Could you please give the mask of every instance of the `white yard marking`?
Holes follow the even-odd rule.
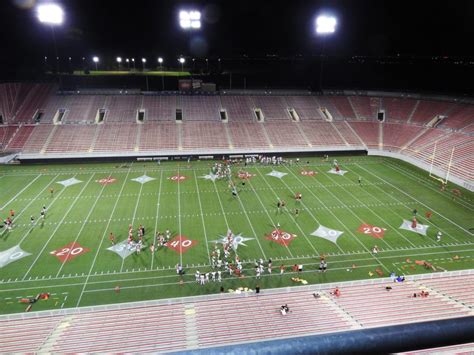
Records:
[[[154,247],[155,252],[151,254],[151,268],[153,271],[153,267],[155,256],[156,251],[157,253],[157,241],[156,236],[157,232],[160,206],[161,195],[162,189],[163,171],[161,171],[160,176],[160,180],[157,200],[157,210],[155,218],[155,222],[153,238]]]
[[[371,172],[368,170],[359,165],[357,165],[359,168],[365,171],[375,177],[385,182],[393,188],[399,191],[406,196],[415,201],[419,204],[422,205],[429,210],[432,211],[437,214],[441,217],[467,233],[472,236],[474,235],[474,234],[458,224],[435,210],[431,208],[422,202],[405,192],[376,174]],[[440,228],[438,228],[457,242],[461,242]],[[390,195],[392,199],[400,201],[398,199],[385,192],[389,197]],[[405,206],[409,209],[411,208],[405,204]]]
[[[198,198],[199,206],[201,214],[201,218],[204,234],[206,243],[206,247],[209,261],[209,264],[211,264],[211,260],[209,248],[209,244],[207,234],[207,232],[203,216],[204,213],[203,212],[202,206],[199,189],[197,182],[197,176],[195,171],[193,171],[194,175],[197,194]]]
[[[130,173],[130,168],[125,178],[116,200],[114,206],[110,215],[110,217],[100,241],[99,247],[98,247],[96,252],[91,266],[88,273],[82,289],[77,302],[76,307],[78,307],[82,298],[83,294],[93,270],[99,253],[101,249],[101,247],[106,236],[109,228],[112,217],[115,211],[127,181],[128,177]]]
[[[394,170],[399,172],[415,181],[422,183],[425,187],[430,189],[440,195],[446,198],[449,198],[449,195],[443,194],[439,189],[439,184],[435,187],[431,186],[433,181],[428,181],[419,177],[418,177],[407,169],[398,166],[390,161],[387,161],[385,165],[389,167]],[[455,199],[454,202],[474,212],[474,208],[471,203],[461,199]]]
[[[77,197],[70,205],[68,209],[65,213],[62,219],[54,230],[53,232],[46,242],[45,242],[43,247],[25,274],[22,280],[26,280],[25,279],[41,256],[44,251],[62,224],[69,212],[71,211],[78,199]],[[81,194],[86,188],[92,180],[93,176],[92,174],[88,181],[82,188],[78,196],[82,195]]]
[[[89,219],[97,203],[101,197],[103,192],[105,188],[109,184],[103,184],[99,194],[98,193],[97,197],[92,206],[89,210],[89,212],[84,221],[80,229],[75,238],[73,243],[76,243],[79,238]],[[71,253],[68,253],[64,261],[61,265],[56,275],[56,277],[58,277],[62,270],[64,266],[68,260]]]
[[[360,203],[361,203],[366,206],[369,211],[377,218],[381,219],[385,225],[390,226],[395,233],[396,233],[414,247],[415,247],[415,244],[413,243],[401,233],[399,232],[397,227],[393,225],[392,225],[380,215],[378,215],[370,208],[358,198],[353,194],[350,194]],[[382,205],[384,205],[382,201],[365,189],[360,189],[364,192],[369,195]],[[395,214],[401,218],[404,218],[393,210],[389,210],[394,214]],[[382,239],[385,243],[391,247],[388,242]],[[341,186],[343,190],[347,191],[345,187]],[[349,180],[349,178],[345,176],[344,178],[348,180]],[[331,179],[330,177],[331,181],[333,181],[332,177]]]
[[[177,195],[178,201],[178,221],[179,231],[179,235],[182,236],[182,232],[181,210],[180,195],[181,194],[180,190],[180,186],[181,182],[178,182],[178,197]],[[180,246],[180,253],[179,262],[181,266],[183,266],[182,245],[182,237],[179,244]],[[179,170],[180,170],[178,166],[178,176],[180,176]]]
[[[353,236],[353,240],[354,238],[366,251],[370,252],[369,250],[357,237],[329,208],[327,210],[330,214],[334,216],[337,221],[343,226],[346,231]],[[372,257],[387,271],[390,272],[390,270],[382,263],[379,260],[375,255],[371,253]],[[287,167],[286,167],[290,173],[294,175],[297,180],[304,186],[306,186],[300,178],[300,177],[295,174],[292,170]],[[306,188],[323,206],[324,204],[319,198],[311,189],[307,188]],[[342,203],[334,194],[327,189],[325,190],[327,191]],[[324,186],[321,182],[320,184],[324,187]]]
[[[57,174],[37,195],[25,206],[27,207],[22,208],[22,210],[15,216],[15,220],[19,220],[17,219],[22,215],[24,211],[26,211],[29,206],[35,202],[38,197],[39,196],[47,189],[54,180],[58,178],[59,174]],[[23,240],[25,239],[28,234],[28,233],[20,240],[21,241],[17,244],[20,245]],[[4,232],[5,234],[7,230],[4,230],[0,235],[0,237],[3,236]],[[61,190],[60,194],[62,192]]]
[[[43,175],[41,174],[40,174],[27,185],[11,199],[1,207],[0,206],[0,210],[2,210],[7,206],[13,201],[24,191],[31,185],[39,178]]]
[[[140,188],[137,200],[132,218],[131,224],[133,229],[134,220],[135,222],[136,215],[138,208],[141,196],[142,191],[144,184],[142,183],[140,187]],[[122,258],[122,262],[120,271],[122,271],[124,266],[125,258]],[[146,176],[146,171],[145,174]]]
[[[317,255],[320,255],[319,251],[318,251],[310,241],[300,226],[296,221],[296,220],[290,212],[288,212],[288,213],[290,217],[293,221],[296,226],[299,230],[301,234],[307,241],[313,250]],[[261,170],[257,169],[258,175],[259,173],[262,178],[262,179],[267,185],[270,189],[273,192],[274,196],[278,198],[278,196],[271,186],[260,171]],[[258,198],[263,208],[264,206],[258,194],[255,191],[255,194]],[[273,225],[275,226],[275,224],[271,218],[269,214],[265,208],[265,210]],[[293,256],[288,246],[285,244],[291,256],[293,257]],[[286,188],[288,188],[288,186],[284,181],[283,179],[280,180],[284,183]],[[253,186],[249,179],[249,183],[253,190]]]

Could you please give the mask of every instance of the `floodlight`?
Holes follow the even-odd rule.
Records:
[[[185,58],[181,57],[180,57],[178,61],[182,64],[186,63],[185,62]]]
[[[332,16],[328,16],[323,15],[319,16],[318,16],[315,22],[316,26],[316,32],[319,34],[323,34],[334,33],[337,22],[336,18]]]
[[[122,62],[122,58],[121,57],[117,57],[116,60],[119,64],[120,63]]]
[[[142,63],[146,63],[146,59],[144,58],[141,59]]]
[[[158,63],[162,64],[163,62],[163,58],[161,57],[158,58]]]
[[[132,62],[135,62],[135,60],[136,59],[132,58]]]
[[[126,62],[129,63],[129,58],[126,58]]]
[[[182,10],[179,14],[179,20],[180,26],[184,29],[197,29],[201,28],[201,15],[200,11],[192,10],[194,11],[186,11]]]
[[[100,62],[99,61],[99,57],[95,56],[93,58],[93,62],[96,63]]]
[[[64,15],[63,9],[59,5],[52,3],[46,4],[38,5],[37,10],[37,15],[40,22],[45,23],[51,25],[59,25],[63,23]]]

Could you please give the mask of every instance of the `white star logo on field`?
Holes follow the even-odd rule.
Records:
[[[144,184],[150,181],[157,180],[154,178],[150,177],[146,175],[144,175],[130,180],[135,181],[139,183]]]
[[[275,177],[280,179],[286,175],[288,174],[286,173],[280,172],[275,170],[271,170],[273,171],[267,174],[266,175]]]
[[[83,182],[75,178],[71,178],[63,181],[59,181],[56,183],[63,185],[65,187],[66,187]]]
[[[313,233],[311,233],[312,236],[316,236],[327,240],[332,242],[337,245],[337,240],[343,233],[342,231],[334,230],[324,226],[320,225]]]
[[[242,236],[240,232],[238,235],[232,235],[233,237],[232,246],[234,250],[237,250],[239,245],[248,246],[244,243],[247,241],[255,239],[253,238],[247,238]],[[212,241],[218,243],[225,245],[228,241],[228,240],[227,236],[220,235],[219,237],[222,239],[217,240]]]
[[[210,181],[215,182],[216,179],[218,179],[218,175],[215,174],[211,172],[212,173],[210,173],[206,175],[200,177],[207,180],[212,180]]]

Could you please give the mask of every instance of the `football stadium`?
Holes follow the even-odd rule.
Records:
[[[398,3],[370,1],[161,1],[139,1],[125,6],[107,1],[63,1],[7,0],[0,5],[4,20],[0,69],[0,353],[172,353],[232,354],[355,353],[465,354],[474,351],[474,54],[471,47],[473,6],[469,1],[429,5]],[[444,21],[448,11],[457,15]]]

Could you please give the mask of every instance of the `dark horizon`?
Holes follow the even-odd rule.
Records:
[[[183,54],[188,60],[186,67],[198,74],[207,70],[206,57],[210,60],[209,70],[214,76],[233,71],[236,76],[262,77],[254,83],[285,86],[314,87],[318,80],[320,54],[324,53],[327,64],[324,80],[329,86],[380,87],[401,87],[472,93],[474,74],[474,46],[470,45],[474,36],[474,2],[466,0],[446,3],[401,1],[393,2],[369,0],[351,1],[338,0],[332,1],[213,1],[152,1],[138,0],[126,6],[115,1],[63,0],[59,2],[65,10],[65,23],[54,30],[62,71],[93,68],[92,55],[100,56],[100,68],[116,69],[115,57],[135,58],[137,68],[141,68],[140,57],[147,57],[147,66],[157,66],[156,57],[163,56],[167,68],[180,68],[176,58]],[[5,0],[0,5],[3,28],[0,34],[2,53],[0,57],[0,80],[31,79],[41,78],[45,69],[44,56],[48,57],[46,68],[55,69],[54,50],[51,30],[36,19],[34,5],[45,1],[23,0]],[[177,22],[177,14],[180,8],[195,8],[202,11],[204,20],[202,30],[192,33],[181,30]],[[336,33],[323,37],[314,35],[314,17],[321,12],[333,14],[339,19]]]

